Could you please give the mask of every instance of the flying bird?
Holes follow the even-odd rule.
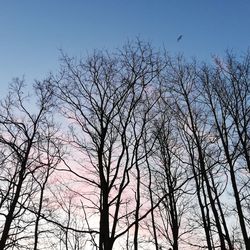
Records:
[[[178,35],[177,42],[179,42],[182,38],[183,36],[181,34],[179,37]]]

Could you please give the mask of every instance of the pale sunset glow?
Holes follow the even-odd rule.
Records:
[[[91,0],[64,0],[22,1],[15,0],[2,2],[0,6],[0,228],[0,250],[250,250],[250,55],[249,51],[250,1],[208,1],[188,0],[176,1],[122,0]]]

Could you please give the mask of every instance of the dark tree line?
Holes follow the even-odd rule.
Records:
[[[186,61],[182,56],[171,57],[164,51],[157,51],[148,44],[139,41],[129,43],[114,53],[98,51],[86,58],[78,59],[62,54],[60,71],[42,81],[36,81],[32,88],[24,85],[24,81],[17,79],[11,84],[9,94],[0,102],[0,249],[64,249],[68,250],[93,249],[107,250],[116,249],[174,249],[220,249],[225,250],[250,249],[250,110],[249,53],[240,58],[229,52],[224,58],[214,58],[213,63],[202,63]]]

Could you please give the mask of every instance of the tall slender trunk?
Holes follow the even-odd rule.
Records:
[[[45,185],[46,182],[45,181],[41,186],[41,191],[40,195],[39,204],[38,208],[37,215],[35,223],[34,240],[34,250],[37,250],[38,245],[39,231],[39,223],[41,216],[42,206],[44,193]],[[47,182],[48,176],[48,172],[46,176],[46,180]]]
[[[224,237],[222,230],[218,212],[215,204],[213,196],[212,196],[210,184],[207,176],[207,172],[205,163],[204,158],[204,154],[202,148],[200,139],[198,135],[197,134],[197,130],[195,122],[193,115],[193,113],[190,102],[188,98],[188,96],[184,90],[185,96],[185,97],[191,123],[192,132],[194,137],[194,140],[196,144],[198,152],[198,157],[201,170],[201,174],[203,175],[206,186],[208,196],[212,210],[214,215],[215,223],[217,228],[220,241],[220,244],[221,250],[226,250],[225,242]]]
[[[217,190],[216,185],[215,187],[214,179],[212,177],[212,173],[210,173],[212,183],[215,196],[215,198],[217,205],[219,209],[221,219],[225,234],[225,238],[227,242],[229,250],[234,250],[230,237],[226,221],[222,208],[221,204]]]
[[[250,240],[249,240],[246,227],[242,208],[237,185],[235,174],[234,165],[230,156],[229,147],[227,140],[228,136],[228,134],[226,130],[226,123],[224,115],[222,118],[223,120],[223,124],[221,127],[220,125],[216,114],[214,109],[212,109],[214,116],[215,121],[219,134],[222,144],[229,167],[229,171],[233,190],[237,212],[243,237],[246,249],[250,249]],[[224,128],[224,131],[222,131],[222,128]]]
[[[111,238],[110,240],[109,231],[109,211],[108,196],[108,192],[107,188],[103,188],[102,191],[102,207],[100,213],[100,245],[99,243],[100,250],[111,250],[113,244]]]
[[[152,182],[152,176],[150,166],[148,161],[148,157],[146,155],[146,161],[148,169],[149,177],[149,183],[148,187],[150,198],[151,209],[152,207],[153,209],[154,204],[153,197],[152,188],[151,190]],[[158,239],[156,229],[155,219],[154,215],[154,211],[152,208],[151,212],[151,216],[153,232],[154,242],[155,246],[155,250],[158,250],[159,249],[158,244]]]
[[[26,164],[26,161],[22,163],[21,169],[19,175],[19,179],[14,197],[12,202],[11,203],[9,211],[7,215],[2,233],[2,236],[0,242],[0,250],[2,250],[4,249],[9,236],[9,232],[13,218],[14,212],[20,195],[22,186],[24,180],[24,176]]]
[[[196,172],[195,168],[195,164],[194,159],[192,154],[190,153],[191,160],[192,164],[192,169],[196,186],[196,189],[198,201],[201,213],[203,225],[203,228],[205,233],[207,245],[208,250],[213,250],[210,235],[210,225],[207,220],[206,217],[205,211],[204,209],[204,205],[203,205],[200,191],[201,189],[200,182],[198,178],[199,175]],[[190,149],[190,144],[189,147]]]
[[[134,250],[138,250],[138,241],[139,225],[139,218],[140,202],[140,171],[137,161],[136,164],[137,179],[136,194],[136,203],[135,218],[135,222],[134,239]]]

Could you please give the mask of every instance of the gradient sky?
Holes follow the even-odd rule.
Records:
[[[168,51],[173,54],[180,52],[190,58],[194,56],[202,60],[207,60],[213,54],[222,55],[226,49],[234,50],[237,54],[243,54],[250,46],[250,0],[7,0],[0,0],[0,81],[1,93],[5,92],[13,77],[25,77],[29,84],[34,79],[40,79],[44,77],[51,71],[56,72],[59,65],[60,49],[73,56],[83,56],[95,49],[114,49],[120,47],[129,39],[133,39],[139,36],[143,40],[151,42],[156,47],[165,46]],[[177,42],[178,35],[183,35],[181,41]]]

